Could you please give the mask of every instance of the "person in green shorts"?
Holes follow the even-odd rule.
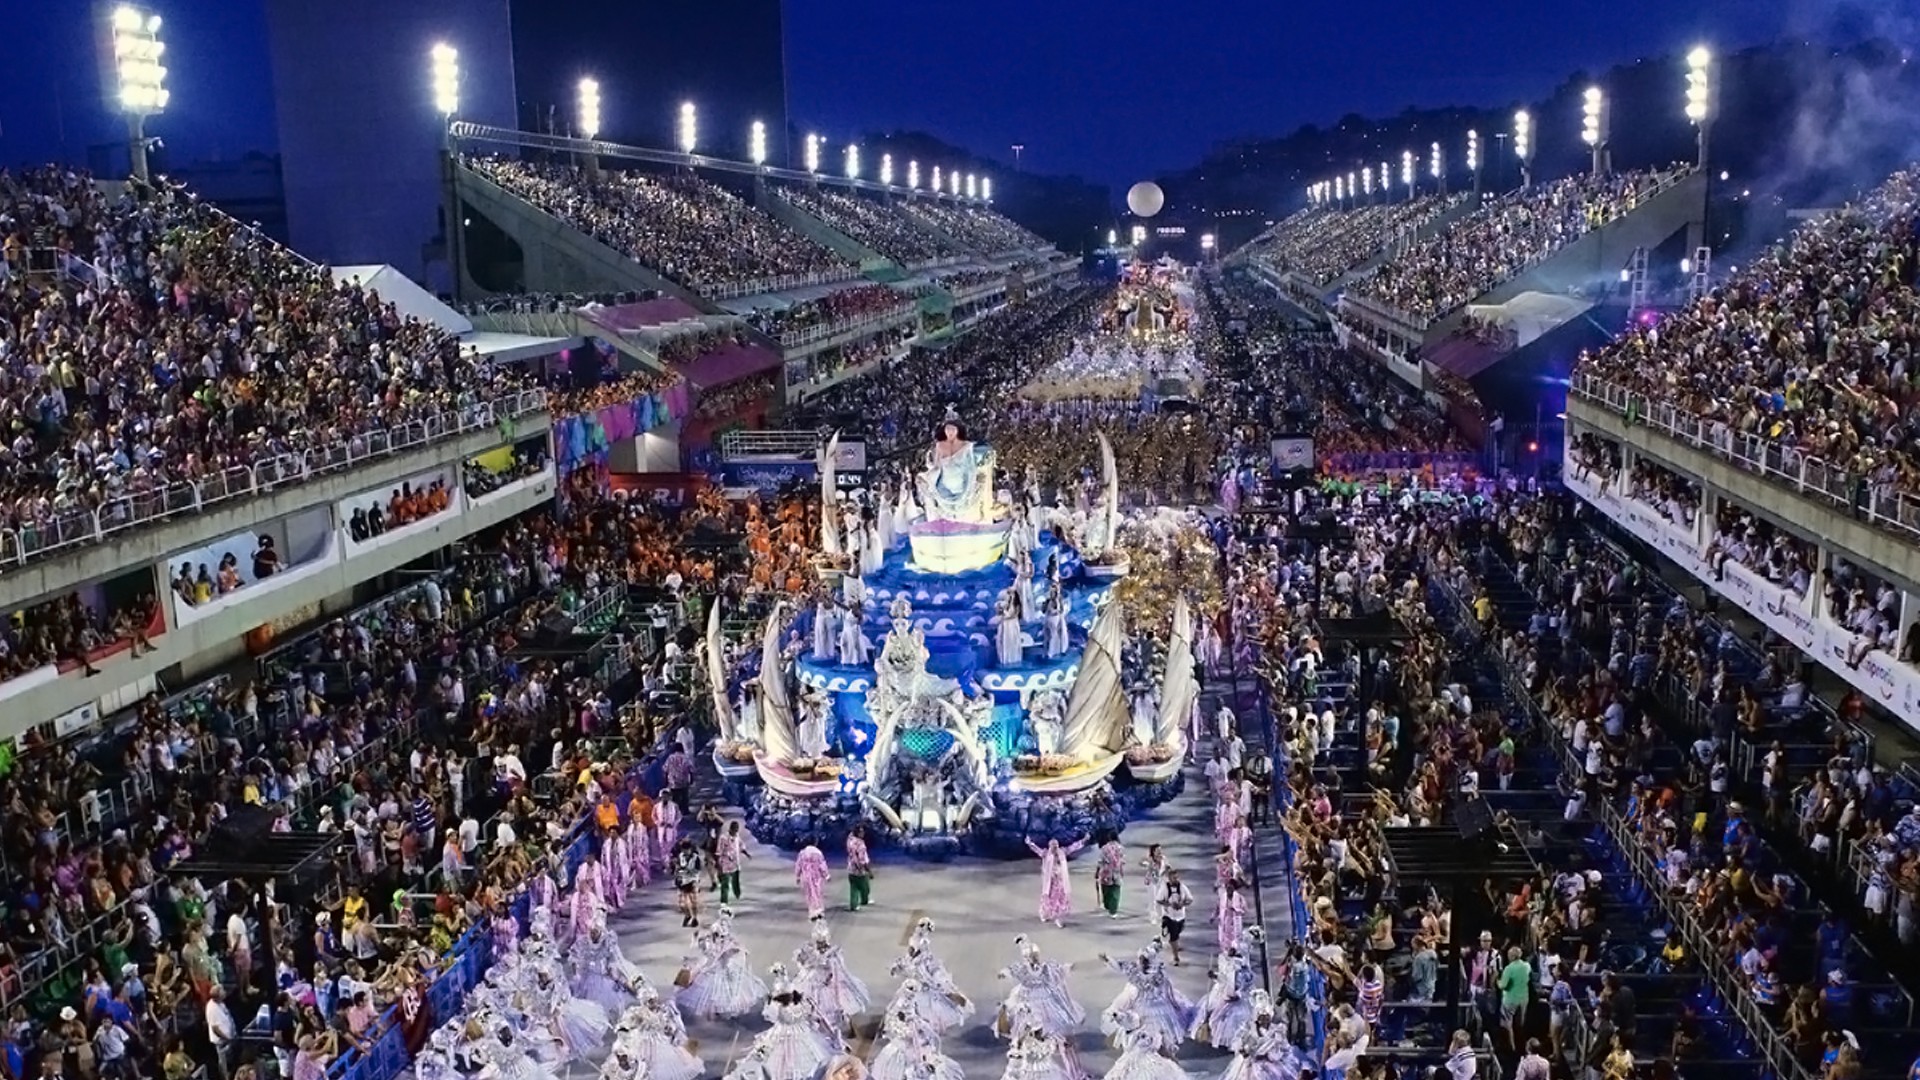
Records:
[[[871,903],[872,866],[865,838],[866,833],[865,826],[854,826],[846,841],[847,872],[849,885],[849,911],[856,911]]]
[[[1125,850],[1116,837],[1110,835],[1099,848],[1095,874],[1101,905],[1110,918],[1118,918],[1122,883],[1126,866]]]

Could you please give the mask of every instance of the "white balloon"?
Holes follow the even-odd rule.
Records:
[[[1165,205],[1164,191],[1156,184],[1148,180],[1134,184],[1129,190],[1126,199],[1128,207],[1135,215],[1144,218],[1149,218],[1157,214]]]

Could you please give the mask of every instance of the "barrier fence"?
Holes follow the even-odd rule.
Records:
[[[1911,542],[1920,541],[1920,498],[1873,482],[1867,477],[1781,441],[1750,432],[1739,432],[1722,421],[1710,420],[1667,403],[1653,401],[1626,388],[1591,375],[1574,374],[1570,396],[1597,404],[1623,417],[1629,426],[1642,426],[1664,434],[1684,444],[1709,453],[1774,484],[1848,511],[1856,518]]]
[[[405,452],[442,440],[500,425],[547,408],[546,390],[519,391],[510,397],[456,408],[297,453],[275,455],[248,466],[233,466],[201,478],[113,497],[95,505],[50,514],[45,518],[0,529],[0,573],[64,549],[104,542],[113,535],[181,515],[198,514],[213,506],[272,493],[276,488],[305,482],[319,476],[351,470],[369,461]]]

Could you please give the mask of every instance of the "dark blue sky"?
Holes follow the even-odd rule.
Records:
[[[1383,114],[1410,104],[1497,104],[1545,93],[1566,74],[1706,40],[1727,49],[1834,23],[1837,4],[1733,0],[1486,0],[1474,4],[1411,0],[1274,4],[1271,0],[1202,0],[1184,5],[1163,0],[972,0],[962,3],[904,3],[897,0],[787,0],[789,85],[794,122],[841,136],[863,129],[921,128],[984,153],[1006,155],[1010,142],[1025,141],[1027,165],[1041,171],[1072,171],[1118,186],[1140,176],[1189,165],[1216,140],[1243,135],[1276,135],[1350,111]],[[153,0],[166,17],[175,104],[155,129],[183,154],[231,156],[273,143],[271,90],[259,0]],[[13,31],[8,63],[0,66],[0,162],[85,156],[87,144],[108,138],[80,0],[0,0],[0,23]]]

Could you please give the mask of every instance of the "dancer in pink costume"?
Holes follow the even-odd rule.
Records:
[[[626,841],[616,826],[608,829],[603,843],[602,854],[611,909],[616,912],[624,909],[631,877],[631,861],[626,849]]]
[[[1241,882],[1237,879],[1230,879],[1217,895],[1215,916],[1218,946],[1223,952],[1234,947],[1240,943],[1245,922],[1246,900],[1241,891]]]
[[[678,828],[683,816],[677,804],[671,798],[663,798],[655,802],[655,824],[654,851],[662,855],[663,863],[669,858],[677,839]]]
[[[1068,864],[1068,859],[1085,845],[1084,839],[1064,849],[1056,839],[1050,840],[1046,848],[1042,848],[1029,837],[1025,840],[1028,847],[1041,861],[1041,892],[1038,911],[1041,920],[1063,926],[1063,918],[1071,912],[1071,897]]]
[[[825,886],[831,875],[824,853],[815,844],[811,842],[798,853],[795,864],[795,879],[802,889],[809,917],[822,914],[825,910]]]
[[[569,922],[569,938],[583,932],[593,920],[595,912],[606,906],[606,871],[597,854],[590,850],[575,874]]]
[[[630,867],[631,881],[638,886],[645,886],[651,882],[653,861],[649,831],[636,822],[629,825],[626,838]]]

